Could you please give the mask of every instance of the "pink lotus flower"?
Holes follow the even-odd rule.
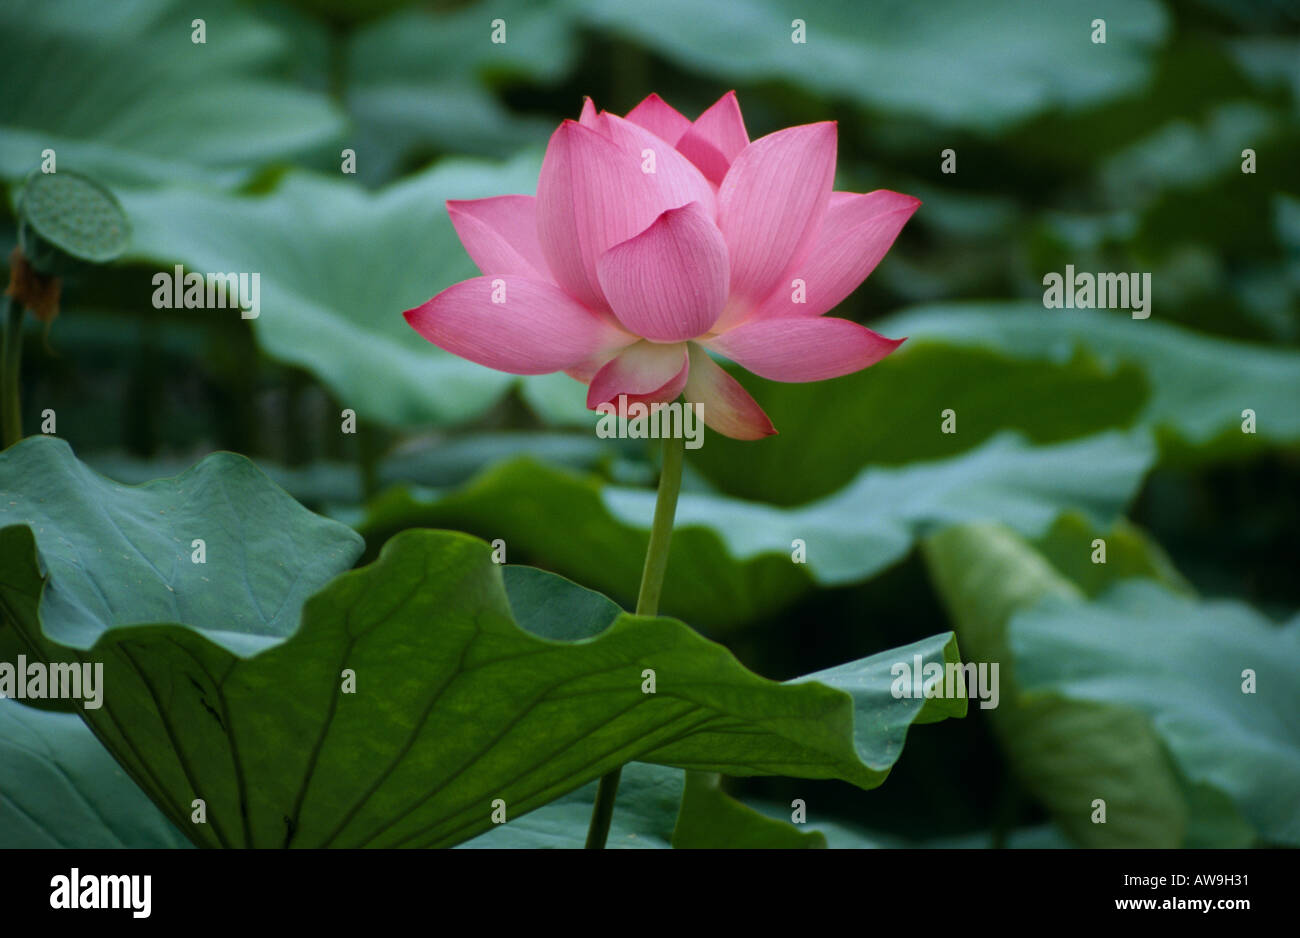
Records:
[[[460,239],[484,276],[458,283],[403,315],[422,336],[449,352],[497,370],[522,375],[563,371],[588,385],[587,407],[616,402],[670,402],[680,397],[702,404],[706,426],[731,438],[756,439],[777,432],[755,400],[705,352],[714,351],[765,378],[786,382],[818,381],[856,372],[879,361],[901,344],[847,320],[822,316],[850,294],[881,260],[920,201],[885,189],[862,194],[832,191],[838,130],[834,121],[791,127],[750,142],[734,91],[691,122],[653,93],[624,117],[600,111],[587,99],[579,121],[564,121],[549,141],[535,196],[512,195],[446,204]]]

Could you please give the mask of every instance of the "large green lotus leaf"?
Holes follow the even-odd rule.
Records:
[[[0,702],[0,802],[0,846],[8,848],[167,848],[191,846],[189,842],[122,770],[81,720],[70,714],[46,714],[11,701]],[[686,773],[677,768],[633,762],[624,767],[607,847],[614,849],[663,849],[674,846],[674,834],[686,840],[676,846],[696,846],[707,836],[717,837],[716,846],[772,848],[818,845],[820,834],[802,833],[789,824],[765,816],[729,797],[712,783],[693,787],[683,803]],[[598,784],[594,781],[522,817],[514,818],[459,846],[466,848],[582,848]],[[692,773],[692,778],[712,779],[705,773]]]
[[[452,160],[373,194],[345,177],[331,179],[303,172],[289,174],[271,194],[234,196],[183,188],[121,193],[135,229],[132,257],[165,266],[180,262],[194,270],[260,272],[260,315],[252,321],[258,342],[271,357],[312,370],[346,408],[356,410],[358,421],[399,426],[463,422],[484,412],[518,379],[446,353],[419,336],[400,315],[449,285],[479,274],[455,235],[443,202],[534,190],[539,159],[530,154],[505,164]],[[240,328],[239,313],[232,310],[230,328]],[[566,378],[579,398],[581,385]]]
[[[1243,802],[1228,799],[1178,759],[1172,736],[1130,697],[1069,694],[1035,679],[1032,688],[1024,676],[1040,668],[1070,674],[1079,657],[1060,648],[1042,648],[1035,662],[1021,652],[1018,623],[1032,620],[1042,608],[1070,609],[1070,633],[1083,643],[1095,635],[1087,620],[1093,609],[1082,590],[1043,557],[1064,558],[1063,569],[1072,570],[1092,555],[1092,539],[1103,534],[1108,542],[1107,563],[1085,580],[1089,593],[1111,595],[1115,584],[1135,576],[1158,576],[1169,585],[1141,579],[1164,596],[1186,595],[1186,586],[1155,548],[1144,557],[1139,534],[1121,525],[1109,534],[1072,522],[1059,524],[1039,542],[1042,553],[1003,527],[984,525],[957,526],[932,536],[925,545],[925,555],[938,590],[948,607],[971,660],[1000,663],[1001,700],[991,715],[995,730],[1022,785],[1043,803],[1077,843],[1108,847],[1243,846],[1259,836],[1243,821]],[[1165,646],[1187,641],[1178,625],[1163,622]],[[1184,713],[1199,721],[1201,700],[1196,695],[1182,700]],[[1092,823],[1094,799],[1106,801],[1107,823]],[[1150,680],[1168,666],[1148,659],[1142,666]],[[1068,655],[1065,659],[1047,661],[1052,653]]]
[[[0,846],[7,848],[186,848],[191,844],[126,775],[80,719],[70,714],[44,713],[5,699],[0,702],[0,823]],[[790,825],[767,818],[722,793],[716,786],[701,786],[702,798],[688,798],[689,812],[680,820],[686,773],[677,768],[633,762],[623,769],[608,848],[664,849],[673,845],[674,829],[688,839],[719,830],[727,840],[722,846],[784,847],[792,843],[788,835],[807,838]],[[598,784],[594,781],[530,813],[506,822],[459,846],[466,848],[582,848]]]
[[[3,116],[0,120],[0,177],[15,181],[39,166],[45,149],[56,151],[58,168],[89,172],[111,183],[149,183],[175,178],[237,180],[255,166],[319,148],[342,137],[343,117],[324,94],[296,87],[280,77],[292,57],[294,38],[230,0],[214,0],[198,8],[177,0],[62,0],[56,3],[0,3],[0,86],[6,90]],[[197,17],[206,20],[206,44],[193,43],[191,22]]]
[[[1083,354],[1063,362],[1024,360],[996,350],[945,343],[918,328],[898,351],[870,369],[831,381],[796,384],[772,382],[738,371],[736,375],[773,420],[779,434],[755,444],[711,434],[690,461],[726,494],[778,504],[797,504],[838,490],[869,465],[896,465],[954,457],[1007,430],[1016,430],[1038,443],[1059,442],[1132,424],[1148,397],[1145,381],[1136,366],[1109,367]],[[948,409],[953,412],[955,432],[944,432]],[[887,333],[893,337],[908,336],[908,332]]]
[[[1107,524],[1121,513],[1149,468],[1153,452],[1144,438],[1110,433],[1050,446],[1034,447],[1009,434],[995,437],[976,449],[949,459],[897,468],[870,468],[837,494],[798,508],[781,508],[708,494],[684,492],[680,498],[664,593],[665,610],[708,628],[733,626],[772,612],[814,584],[834,586],[863,581],[907,555],[918,536],[950,524],[995,518],[1031,536],[1044,533],[1062,511],[1076,508]],[[506,542],[507,558],[528,561],[583,580],[602,592],[629,602],[635,596],[653,511],[654,492],[602,484],[597,478],[522,459],[499,464],[459,489],[442,493],[403,488],[389,491],[374,502],[362,529],[372,548],[393,532],[411,526],[453,527]],[[803,541],[807,563],[792,563],[797,539]]]
[[[266,648],[297,630],[302,603],[339,573],[351,567],[363,548],[362,540],[349,527],[309,512],[273,484],[249,460],[231,453],[216,453],[178,477],[127,487],[97,474],[77,460],[68,444],[56,437],[34,436],[0,454],[0,526],[27,525],[34,529],[40,544],[42,570],[49,581],[41,598],[45,637],[57,644],[81,651],[91,648],[110,628],[148,623],[184,623],[241,654]],[[24,617],[23,610],[7,609],[11,616]]]
[[[0,847],[34,849],[64,848],[95,849],[116,847],[135,848],[173,848],[189,846],[189,842],[124,772],[79,718],[71,714],[42,712],[9,699],[0,699]]]
[[[1089,309],[1044,309],[1039,302],[1015,302],[942,304],[911,309],[872,325],[888,335],[926,336],[938,341],[994,348],[1018,358],[1066,361],[1081,347],[1109,362],[1140,365],[1151,392],[1138,417],[1140,424],[1168,431],[1192,446],[1217,445],[1238,450],[1256,441],[1290,444],[1300,439],[1300,410],[1294,406],[1294,388],[1300,385],[1300,353],[1201,334],[1160,321],[1159,290],[1154,295],[1151,320],[1134,320],[1127,315]],[[1243,411],[1249,409],[1256,414],[1256,434],[1242,433]]]
[[[47,655],[104,663],[105,704],[82,714],[129,774],[196,844],[237,846],[449,846],[487,830],[496,807],[520,816],[626,762],[638,760],[736,775],[778,774],[841,779],[868,789],[881,783],[901,751],[909,725],[964,713],[966,700],[894,698],[890,670],[895,661],[956,662],[952,634],[940,635],[802,680],[779,685],[746,671],[729,652],[675,620],[624,615],[611,602],[540,570],[516,572],[518,599],[512,599],[488,544],[454,532],[410,531],[388,542],[376,563],[334,579],[296,611],[307,583],[354,552],[355,539],[333,523],[276,507],[288,498],[240,457],[219,453],[183,476],[137,489],[116,486],[81,470],[65,444],[35,437],[0,454],[4,515],[0,517],[0,600],[12,626]],[[185,541],[198,518],[246,549],[215,563],[211,544],[205,577],[179,574]],[[206,824],[188,823],[195,799],[206,804]],[[102,554],[80,548],[87,536],[103,539]]]
[[[402,11],[363,28],[347,40],[346,102],[357,129],[358,173],[366,178],[387,178],[404,158],[431,151],[509,156],[526,145],[543,146],[557,123],[554,119],[512,113],[488,84],[521,79],[551,86],[570,70],[576,49],[574,28],[569,19],[532,0],[480,3],[437,16],[424,9]],[[574,101],[574,118],[580,102]]]
[[[191,844],[126,775],[78,716],[40,712],[10,700],[0,701],[0,823],[0,845],[7,848],[173,848]],[[623,769],[608,847],[613,848],[669,848],[675,835],[696,846],[705,835],[718,836],[722,846],[783,847],[817,841],[817,835],[803,834],[790,825],[763,816],[723,793],[716,784],[695,785],[683,802],[686,774],[678,768],[634,762]],[[461,846],[469,848],[582,848],[598,784],[594,781],[530,813],[500,825]],[[597,594],[575,589],[541,603],[545,579],[529,568],[511,568],[510,596],[514,610],[529,609],[537,624],[562,624],[567,612],[585,629],[597,629],[618,614],[618,609]],[[704,773],[692,773],[692,778],[713,778]]]
[[[313,515],[272,484],[250,461],[229,453],[215,454],[199,468],[180,473],[176,478],[129,487],[105,478],[78,461],[64,441],[39,435],[22,443],[22,455],[0,454],[0,526],[21,523],[62,532],[42,553],[42,563],[55,580],[45,594],[45,610],[55,626],[53,640],[84,652],[108,627],[141,622],[182,621],[227,637],[234,647],[253,650],[296,629],[301,604],[335,575],[352,566],[364,544],[350,527]],[[58,653],[39,646],[38,635],[23,635],[0,619],[0,660],[14,661],[19,653]],[[60,700],[36,700],[31,703],[43,709],[72,710],[77,704]],[[246,543],[245,531],[261,522],[268,526],[255,545]],[[138,573],[142,565],[154,575],[143,580]],[[225,590],[209,588],[224,581],[233,585]],[[104,509],[117,499],[119,511]]]
[[[1208,602],[1173,594],[1154,583],[1134,581],[1120,584],[1089,606],[1051,599],[1014,617],[1010,625],[1010,644],[1026,694],[1058,694],[1065,698],[1127,706],[1146,715],[1188,779],[1227,794],[1267,842],[1300,845],[1300,733],[1294,721],[1300,710],[1300,616],[1282,627],[1240,602]],[[1251,672],[1256,689],[1246,693],[1246,671]]]
[[[734,0],[721,15],[704,17],[692,0],[663,0],[649,16],[642,5],[624,0],[570,0],[586,21],[625,35],[688,68],[727,80],[752,83],[784,80],[817,94],[852,101],[874,110],[987,132],[1053,109],[1086,107],[1139,88],[1150,72],[1149,58],[1166,31],[1166,16],[1157,2],[1101,0],[1071,14],[1054,5],[1027,0],[996,0],[975,5],[958,0],[943,0],[918,6],[899,0],[866,4],[852,0],[831,0],[810,6],[794,0]],[[1096,17],[1107,20],[1106,44],[1093,44],[1091,23]],[[806,24],[806,43],[792,42],[794,20]]]

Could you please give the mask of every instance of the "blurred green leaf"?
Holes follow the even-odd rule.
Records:
[[[1049,808],[1075,840],[1089,846],[1242,846],[1259,837],[1292,843],[1297,819],[1290,795],[1300,760],[1294,729],[1278,716],[1294,709],[1300,687],[1293,675],[1299,629],[1278,629],[1242,605],[1202,603],[1150,580],[1125,579],[1163,566],[1161,556],[1143,558],[1133,542],[1097,567],[1109,575],[1112,587],[1092,603],[1028,544],[1002,527],[975,525],[941,531],[927,542],[924,553],[971,660],[1000,663],[1001,702],[990,716],[1020,782]],[[1092,553],[1091,533],[1062,527],[1055,536],[1073,540],[1075,556]],[[1242,669],[1257,668],[1261,686],[1259,696],[1241,694]],[[1093,823],[1094,798],[1106,801],[1106,824]]]
[[[1033,447],[1011,436],[996,436],[973,450],[948,459],[896,468],[868,468],[838,493],[799,508],[788,509],[696,492],[681,494],[663,595],[665,610],[708,628],[730,627],[776,611],[814,583],[829,587],[863,581],[908,554],[916,538],[937,527],[974,520],[999,519],[1030,535],[1041,534],[1064,509],[1082,509],[1098,521],[1109,522],[1122,511],[1148,470],[1153,453],[1144,438],[1111,433],[1051,446]],[[599,480],[519,458],[496,466],[453,492],[430,492],[398,487],[373,502],[361,529],[372,551],[396,530],[416,526],[451,527],[506,541],[510,559],[523,559],[573,577],[628,603],[636,595],[655,498],[653,491],[603,485]],[[797,539],[806,545],[806,564],[792,562]]]
[[[537,84],[554,84],[570,70],[577,51],[572,23],[556,9],[528,0],[474,4],[451,13],[434,15],[425,10],[406,10],[364,28],[348,38],[346,101],[357,128],[358,173],[365,179],[387,180],[403,159],[422,152],[448,152],[508,156],[526,145],[543,146],[557,123],[551,116],[514,114],[494,92],[493,85],[522,79]],[[504,23],[501,43],[492,41],[498,19]],[[581,102],[574,100],[574,118]]]
[[[671,767],[635,762],[623,767],[607,848],[616,849],[652,849],[710,847],[730,849],[777,849],[825,846],[825,839],[819,832],[802,832],[787,822],[772,819],[724,793],[708,773],[687,773]],[[463,844],[461,848],[583,848],[598,784],[591,782],[526,815],[509,821]]]
[[[1162,548],[1144,531],[1125,518],[1120,518],[1108,529],[1097,527],[1080,513],[1062,514],[1044,535],[1031,539],[1032,546],[1058,571],[1087,596],[1097,596],[1122,578],[1146,578],[1158,581],[1168,588],[1190,594],[1195,593]],[[1105,542],[1105,564],[1093,562],[1094,541],[1100,538]]]
[[[459,423],[480,415],[520,379],[476,365],[437,348],[417,334],[400,315],[455,282],[479,275],[455,234],[443,204],[447,198],[463,199],[532,191],[536,184],[537,156],[526,155],[504,164],[453,160],[373,194],[351,182],[302,173],[289,174],[272,193],[258,197],[226,195],[182,188],[121,193],[135,228],[134,258],[164,265],[182,263],[193,270],[260,272],[260,315],[252,321],[259,344],[271,357],[309,369],[331,390],[342,406],[356,411],[358,423],[372,422],[392,426]],[[230,329],[241,328],[240,312],[230,309]],[[581,398],[581,385],[570,380],[575,398]]]
[[[730,796],[722,789],[720,777],[714,773],[687,772],[686,788],[672,841],[674,849],[814,849],[827,847],[826,836],[818,831],[805,831],[788,822],[772,818]]]
[[[1012,184],[1007,190],[1023,198],[1053,179],[1066,185],[1073,194],[1079,185],[1091,185],[1099,166],[1114,153],[1165,133],[1170,125],[1203,125],[1214,110],[1247,99],[1258,100],[1253,83],[1234,59],[1229,45],[1210,32],[1189,29],[1180,22],[1173,36],[1152,56],[1150,78],[1129,93],[1081,110],[1044,112],[992,144],[983,184],[1002,188],[994,179],[995,174]],[[1169,168],[1174,177],[1196,169],[1183,165]]]
[[[1019,538],[997,525],[967,525],[940,532],[927,541],[923,549],[931,575],[961,637],[970,661],[998,663],[999,706],[989,712],[993,727],[1021,785],[1042,803],[1077,844],[1099,847],[1175,847],[1183,844],[1188,811],[1174,772],[1151,726],[1140,714],[1105,704],[1074,703],[1049,694],[1030,699],[1022,694],[1007,636],[1008,622],[1015,613],[1048,595],[1079,597],[1079,590]],[[1095,798],[1106,802],[1106,824],[1092,824]]]
[[[1293,290],[1300,294],[1300,198],[1278,195],[1274,200],[1273,209],[1274,223],[1279,241],[1287,251],[1287,273]]]
[[[928,460],[951,459],[982,444],[1000,432],[1018,431],[1036,443],[1055,443],[1130,425],[1141,410],[1148,393],[1140,370],[1133,365],[1105,366],[1084,353],[1062,362],[1024,360],[993,349],[963,347],[917,330],[898,352],[869,369],[831,381],[791,384],[767,381],[742,372],[736,373],[774,422],[779,434],[755,444],[712,435],[691,460],[726,494],[784,505],[802,503],[838,490],[869,466],[896,466]],[[942,432],[947,409],[955,411],[955,433]]]
[[[1283,87],[1288,90],[1296,110],[1300,110],[1300,39],[1278,36],[1251,35],[1233,39],[1229,47],[1240,66],[1264,87]]]
[[[1155,286],[1150,320],[1134,320],[1123,314],[1088,309],[1056,310],[1028,301],[954,303],[913,308],[873,325],[888,335],[926,336],[938,341],[997,349],[1018,358],[1067,361],[1082,347],[1111,365],[1130,363],[1139,366],[1151,391],[1138,419],[1139,425],[1169,431],[1178,441],[1211,453],[1248,451],[1263,444],[1292,443],[1300,440],[1300,410],[1293,406],[1293,389],[1300,385],[1300,353],[1206,335],[1158,321],[1161,314],[1159,285]],[[1256,434],[1242,433],[1243,411],[1249,409],[1256,413]]]
[[[1134,581],[1120,584],[1089,606],[1049,600],[1016,617],[1010,625],[1010,644],[1025,692],[1127,707],[1146,715],[1189,779],[1227,794],[1267,842],[1300,845],[1300,808],[1294,795],[1300,788],[1300,736],[1294,719],[1300,707],[1300,616],[1281,627],[1240,602],[1205,602],[1172,594],[1152,582]],[[1256,689],[1246,692],[1247,670]]]
[[[609,849],[669,849],[684,787],[685,772],[665,766],[634,762],[623,767],[615,810],[607,843]],[[457,846],[470,849],[583,848],[599,782],[594,781],[560,797],[530,813],[515,818]]]
[[[974,5],[958,0],[942,0],[918,6],[898,0],[865,4],[851,0],[830,0],[812,6],[793,0],[731,0],[723,15],[702,17],[693,0],[660,0],[652,15],[633,0],[571,0],[570,4],[587,22],[633,39],[689,69],[734,82],[786,81],[813,93],[848,100],[871,109],[986,133],[1051,109],[1078,109],[1136,89],[1148,77],[1150,55],[1166,33],[1166,14],[1155,0],[1098,0],[1071,17],[1052,5],[1026,0],[997,0]],[[1093,44],[1091,23],[1096,17],[1106,20],[1106,43]],[[792,42],[796,19],[806,24],[806,43]]]
[[[288,0],[292,5],[305,11],[341,23],[363,22],[374,17],[389,13],[401,7],[411,5],[419,0],[365,0],[361,2],[354,0]]]
[[[510,431],[506,432],[475,432],[449,437],[406,441],[388,454],[378,465],[377,476],[383,485],[411,484],[426,486],[446,486],[464,483],[491,465],[509,457],[526,455],[554,466],[593,471],[612,460],[636,456],[615,442],[573,433]],[[357,463],[338,460],[318,460],[303,466],[288,466],[265,459],[256,459],[257,467],[297,500],[343,511],[343,506],[359,505],[364,498],[361,470]],[[126,484],[140,484],[161,477],[179,474],[189,467],[193,460],[177,457],[134,458],[119,451],[83,453],[84,461],[96,471]]]
[[[1279,115],[1252,102],[1236,101],[1218,105],[1199,124],[1180,119],[1157,128],[1150,135],[1102,161],[1099,171],[1100,181],[1111,203],[1128,208],[1140,208],[1164,193],[1192,188],[1204,184],[1218,176],[1233,173],[1240,182],[1243,140],[1259,148],[1275,133],[1280,122]]]
[[[178,0],[63,0],[57,3],[7,3],[0,6],[0,86],[5,89],[4,113],[0,121],[0,176],[13,182],[39,166],[46,148],[56,151],[58,167],[87,172],[111,184],[150,184],[180,178],[231,183],[247,177],[256,166],[317,149],[342,136],[343,116],[323,95],[290,84],[277,76],[291,54],[293,37],[250,14],[246,6],[226,0],[212,0],[199,9]],[[193,43],[191,22],[204,18],[207,42]]]

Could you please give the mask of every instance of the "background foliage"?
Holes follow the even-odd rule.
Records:
[[[0,0],[0,178],[6,193],[0,248],[14,244],[13,199],[43,150],[112,186],[132,220],[133,242],[125,260],[66,283],[62,313],[47,332],[28,320],[23,396],[29,433],[49,407],[79,460],[124,484],[175,475],[215,449],[244,453],[302,504],[356,529],[319,529],[284,549],[315,552],[300,600],[410,527],[440,527],[507,541],[510,561],[552,570],[631,607],[650,521],[654,446],[595,439],[579,385],[562,375],[518,380],[443,354],[407,328],[399,313],[476,271],[453,234],[442,200],[532,191],[548,133],[587,96],[620,113],[654,90],[691,116],[734,87],[753,138],[797,122],[839,120],[838,189],[897,188],[925,202],[884,262],[837,313],[911,341],[868,372],[817,385],[782,385],[739,374],[781,431],[760,444],[710,438],[690,457],[663,605],[758,673],[782,681],[956,629],[963,658],[1003,662],[1001,706],[915,731],[886,785],[868,794],[840,780],[728,779],[725,793],[693,781],[674,835],[681,772],[639,763],[627,772],[613,844],[700,846],[716,843],[1155,846],[1300,844],[1300,619],[1300,409],[1300,19],[1285,5],[1217,0],[1175,2],[735,0],[702,13],[699,3],[608,0],[479,3],[207,2],[201,12],[176,0]],[[0,838],[15,842],[172,845],[183,841],[72,717],[0,702],[0,793],[36,776],[60,781],[45,804],[0,804]],[[1152,272],[1152,318],[1041,307],[1041,276],[1069,264],[1079,270]],[[196,271],[260,271],[262,316],[246,322],[229,310],[154,310],[150,276],[179,262]],[[579,835],[592,792],[584,788],[471,845],[571,845]],[[71,468],[45,453],[0,469],[6,501]],[[471,548],[402,534],[370,576],[400,576],[401,558]],[[810,804],[807,829],[759,823],[798,797]],[[87,820],[66,836],[50,821],[74,801]],[[201,630],[219,615],[137,617]],[[1258,670],[1259,694],[1239,694],[1240,670]],[[1108,824],[1088,821],[1092,798],[1108,799]],[[339,434],[341,409],[357,411],[359,434]],[[207,44],[190,42],[192,16],[206,16]],[[807,20],[808,45],[788,41],[792,19]],[[808,564],[790,563],[791,539],[807,540]],[[339,172],[341,148],[356,150],[357,175]],[[940,434],[940,411],[955,408],[959,432]],[[1109,544],[1105,567],[1089,562],[1095,536]],[[1107,19],[1107,44],[1089,41],[1093,18]],[[507,21],[507,43],[488,42],[494,18]],[[957,151],[957,173],[939,172],[945,148]],[[562,765],[537,790],[563,792]],[[1241,172],[1242,149],[1257,152],[1258,172]],[[1242,410],[1256,411],[1258,432],[1241,433]],[[86,649],[99,633],[58,638]],[[330,627],[318,616],[293,641]]]

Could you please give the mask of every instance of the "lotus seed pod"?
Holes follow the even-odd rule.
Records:
[[[19,200],[19,243],[28,261],[37,272],[46,276],[62,276],[87,264],[103,264],[121,255],[129,243],[130,227],[126,214],[113,194],[94,180],[73,172],[62,171],[48,174],[35,172],[28,177]]]

